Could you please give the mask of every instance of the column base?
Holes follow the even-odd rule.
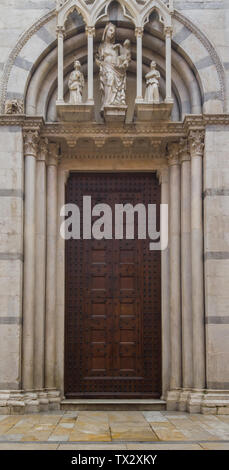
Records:
[[[191,390],[187,403],[187,411],[194,414],[197,413],[201,413],[201,407],[204,396],[204,390],[192,389],[194,390]]]
[[[2,390],[0,392],[0,414],[17,414],[36,413],[55,410],[60,410],[61,395],[59,391],[54,389],[52,390],[26,391]]]
[[[168,392],[167,397],[167,405],[166,407],[167,411],[178,411],[179,407],[179,402],[181,391],[182,390],[172,390]]]
[[[183,389],[180,394],[178,407],[179,411],[187,411],[187,407],[190,396],[191,390],[189,389]]]
[[[205,414],[222,415],[229,415],[229,390],[206,390],[203,399],[201,407],[201,413]]]

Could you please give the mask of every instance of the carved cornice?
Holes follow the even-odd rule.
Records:
[[[39,134],[37,130],[33,131],[34,130],[28,130],[23,134],[24,146],[24,155],[26,156],[30,156],[37,157],[38,153],[38,146],[39,138]]]
[[[189,140],[188,138],[190,153],[192,158],[195,157],[203,156],[204,145],[204,141],[205,133],[202,131],[197,130],[195,131],[191,131],[189,135]]]

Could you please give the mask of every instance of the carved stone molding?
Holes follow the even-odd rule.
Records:
[[[180,148],[179,147],[179,143],[175,142],[173,142],[168,144],[168,162],[169,166],[177,165],[180,163],[179,152]]]
[[[123,142],[124,147],[128,148],[132,146],[134,142],[134,141],[133,137],[123,137],[122,140],[122,144]]]
[[[204,144],[204,138],[205,134],[204,131],[201,131],[197,130],[195,131],[191,131],[189,135],[189,147],[190,153],[192,158],[198,156],[203,156]]]
[[[103,148],[106,142],[106,138],[104,136],[98,137],[97,135],[94,140],[96,147],[100,149],[101,148]]]
[[[30,156],[37,157],[38,153],[38,146],[39,138],[39,134],[37,130],[28,130],[30,131],[26,131],[23,136],[24,144],[24,155],[26,156]]]

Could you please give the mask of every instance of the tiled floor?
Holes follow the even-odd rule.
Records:
[[[39,449],[78,450],[89,449],[93,450],[124,449],[181,449],[199,450],[208,449],[229,450],[229,416],[216,416],[192,415],[185,413],[172,412],[134,411],[80,411],[78,412],[58,412],[10,416],[0,415],[0,450],[7,449]]]

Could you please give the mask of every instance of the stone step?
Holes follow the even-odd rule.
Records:
[[[141,411],[147,410],[154,411],[161,411],[166,410],[166,401],[158,399],[94,399],[64,399],[61,403],[61,410],[68,411],[88,410],[95,411],[99,410],[102,411],[119,411],[123,410],[128,411],[128,410]]]

